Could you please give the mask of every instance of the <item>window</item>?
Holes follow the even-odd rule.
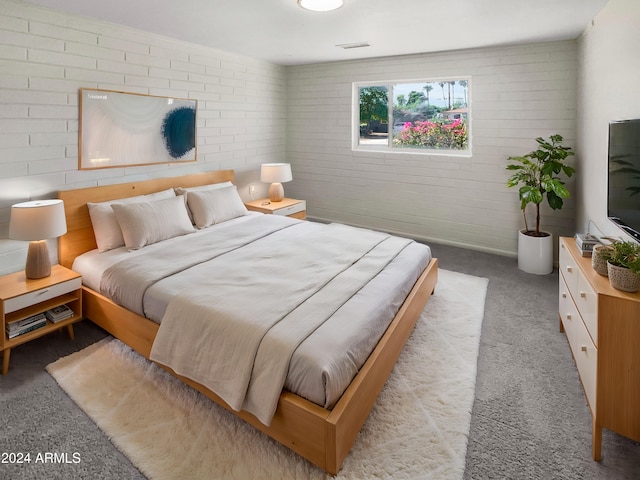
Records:
[[[354,100],[357,117],[354,122],[354,131],[355,145],[356,149],[406,151],[430,153],[463,154],[470,154],[469,101],[470,78],[455,79],[422,81],[418,82],[385,82],[354,85]]]

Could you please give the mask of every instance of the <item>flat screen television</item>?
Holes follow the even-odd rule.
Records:
[[[609,124],[608,159],[608,188],[607,211],[608,218],[627,234],[640,241],[640,119],[614,121]]]

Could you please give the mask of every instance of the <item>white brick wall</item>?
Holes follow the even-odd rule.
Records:
[[[420,238],[512,255],[517,250],[517,232],[523,225],[516,190],[504,187],[509,173],[505,169],[507,156],[523,154],[535,148],[534,137],[560,133],[571,147],[575,141],[577,48],[574,41],[472,50],[291,67],[287,71],[287,159],[292,163],[294,180],[285,186],[287,196],[306,198],[309,216],[398,232]],[[429,155],[355,152],[351,150],[352,82],[443,78],[471,76],[472,158]],[[561,212],[544,211],[543,225],[553,233],[574,234],[574,202],[569,200]]]
[[[285,153],[285,68],[248,58],[180,42],[130,29],[8,0],[0,0],[0,274],[24,268],[25,243],[7,240],[10,205],[33,198],[54,197],[58,190],[227,168],[234,168],[242,195],[249,182],[257,180],[259,165],[264,162],[283,161]],[[194,163],[78,171],[78,92],[79,88],[97,88],[198,100],[198,161]]]

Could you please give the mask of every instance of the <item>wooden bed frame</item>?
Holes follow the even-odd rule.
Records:
[[[251,414],[233,410],[213,392],[165,367],[173,374],[214,401],[332,475],[337,474],[386,381],[418,318],[435,287],[437,280],[437,259],[433,259],[421,275],[385,333],[368,359],[332,410],[328,410],[287,391],[282,392],[272,424],[267,427]],[[59,262],[70,269],[76,256],[97,247],[86,202],[99,202],[151,193],[174,187],[189,187],[234,180],[233,169],[177,177],[153,179],[138,182],[95,187],[58,192],[64,202],[68,232],[59,239]],[[158,324],[127,310],[87,287],[83,287],[83,315],[148,359],[158,328]]]

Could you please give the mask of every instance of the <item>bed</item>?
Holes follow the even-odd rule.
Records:
[[[275,411],[266,416],[249,407],[245,408],[224,394],[217,394],[203,382],[194,381],[192,374],[180,375],[162,361],[158,363],[183,381],[257,428],[331,474],[337,474],[417,320],[435,286],[437,279],[437,259],[429,257],[416,273],[416,281],[407,287],[407,295],[398,302],[399,308],[370,354],[366,354],[364,362],[355,375],[335,398],[314,399],[312,394],[298,392],[296,386],[285,383],[285,388],[276,392]],[[230,169],[180,177],[154,179],[139,182],[87,188],[59,192],[59,198],[64,199],[68,232],[59,240],[59,258],[62,265],[81,269],[82,260],[95,254],[97,243],[87,205],[160,192],[177,187],[190,188],[234,181],[234,173]],[[159,320],[166,311],[179,310],[172,302],[141,311],[118,299],[118,303],[99,292],[98,282],[87,275],[83,291],[83,315],[91,320],[147,358],[157,358],[158,345],[167,335],[163,336]],[[232,232],[231,228],[240,228],[244,232],[253,232],[255,228],[272,228],[271,223],[277,223],[279,229],[264,235],[270,238],[288,232],[295,232],[299,239],[317,235],[316,226],[298,220],[280,219],[276,222],[267,222],[266,215],[254,214],[219,224]],[[182,283],[167,281],[169,291]],[[269,256],[259,251],[253,254],[259,259]],[[353,247],[366,250],[370,247],[364,243]],[[184,237],[205,237],[198,232]],[[294,352],[305,351],[303,342]],[[160,309],[158,314],[147,313],[155,309]],[[153,251],[146,247],[137,251]],[[241,227],[231,226],[236,221]],[[223,234],[216,232],[216,238]],[[208,245],[204,239],[201,244]],[[226,297],[223,291],[221,299]]]

